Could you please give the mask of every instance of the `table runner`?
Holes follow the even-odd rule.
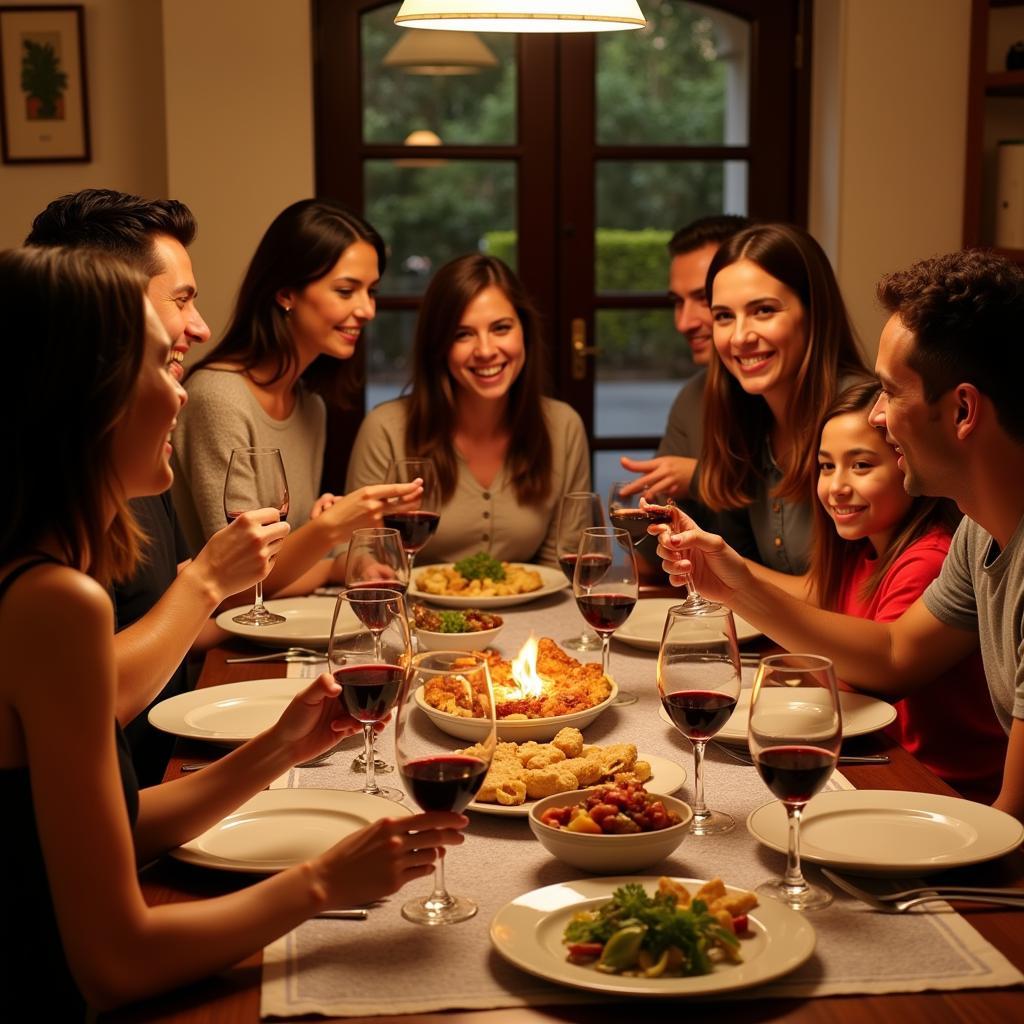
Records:
[[[481,907],[476,918],[453,926],[429,929],[406,922],[399,914],[402,901],[429,892],[429,880],[418,881],[371,911],[368,922],[312,920],[266,947],[260,1008],[263,1018],[318,1013],[334,1016],[362,1016],[533,1005],[582,1004],[609,999],[546,982],[511,967],[490,947],[489,924],[496,912],[515,897],[539,887],[579,877],[580,872],[552,858],[533,838],[526,820],[473,814],[466,841],[446,859],[446,880],[451,892],[472,897]],[[1007,986],[1024,982],[1021,973],[955,911],[883,916],[840,892],[831,908],[808,915],[817,935],[816,952],[800,969],[773,983],[732,994],[728,998],[806,997],[858,993],[891,993]],[[738,824],[729,834],[702,838],[688,836],[672,856],[643,874],[703,878],[720,876],[729,884],[750,888],[784,870],[785,856],[760,846],[745,829],[746,815],[772,798],[753,767],[743,766],[711,747],[704,768],[708,805],[730,812]],[[620,686],[639,694],[636,705],[608,709],[585,733],[588,743],[635,742],[641,752],[677,760],[687,771],[687,783],[678,795],[690,799],[693,761],[689,744],[659,718],[654,655],[613,643],[611,672]],[[568,593],[503,613],[506,624],[497,644],[506,655],[514,654],[530,631],[560,639],[578,634],[581,619]],[[324,766],[290,771],[275,786],[358,789],[363,779],[348,767],[360,746],[352,740]],[[377,739],[380,756],[393,763],[393,732],[391,726]],[[838,771],[828,788],[853,788]],[[309,666],[292,665],[290,674],[313,674]],[[816,867],[804,865],[809,878],[823,881]],[[385,776],[389,785],[402,786],[397,773]]]

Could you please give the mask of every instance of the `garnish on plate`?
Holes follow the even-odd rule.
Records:
[[[477,609],[453,610],[434,610],[416,603],[412,608],[415,627],[422,630],[447,634],[456,634],[480,632],[497,628],[504,624],[501,616],[484,612]]]

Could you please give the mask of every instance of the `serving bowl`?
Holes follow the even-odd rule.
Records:
[[[680,823],[658,831],[616,835],[578,833],[546,825],[540,820],[545,811],[553,807],[569,806],[585,802],[590,794],[605,787],[592,788],[556,794],[536,801],[529,811],[529,825],[534,835],[549,853],[571,866],[596,874],[616,874],[649,868],[668,857],[681,843],[688,833],[693,814],[692,808],[684,802],[668,795],[650,794],[663,803],[666,809],[680,815]]]
[[[609,678],[610,691],[605,700],[585,710],[562,715],[520,720],[499,719],[497,723],[497,735],[500,740],[522,742],[531,740],[544,741],[552,739],[562,728],[573,727],[581,730],[590,724],[612,704],[618,692],[617,684]],[[485,739],[489,730],[489,724],[482,719],[459,717],[433,707],[426,701],[421,688],[416,691],[415,698],[417,704],[438,728],[459,739],[475,742]]]
[[[416,627],[414,631],[420,649],[435,651],[449,650],[466,652],[483,651],[492,646],[495,639],[503,628],[503,624],[491,629],[459,633],[445,633],[426,630]]]

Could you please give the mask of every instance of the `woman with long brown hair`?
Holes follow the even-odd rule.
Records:
[[[295,696],[276,724],[197,774],[139,792],[124,736],[115,720],[118,686],[109,583],[132,573],[145,543],[128,500],[165,491],[172,481],[168,437],[186,396],[172,374],[171,341],[145,296],[146,278],[109,255],[86,250],[27,249],[0,252],[0,301],[5,311],[3,336],[11,370],[21,382],[47,381],[47,402],[31,387],[13,388],[8,398],[11,441],[0,490],[5,515],[0,528],[0,790],[5,816],[5,840],[0,846],[0,914],[9,940],[0,967],[5,1012],[12,1020],[34,1019],[42,1005],[54,1021],[85,1020],[87,1004],[101,1010],[181,985],[236,963],[323,909],[369,903],[430,872],[439,847],[457,842],[467,819],[446,813],[381,820],[341,840],[326,852],[236,893],[174,906],[147,906],[139,886],[137,868],[200,834],[295,764],[322,753],[359,728],[339,707],[339,685],[325,673]]]
[[[581,419],[567,404],[543,396],[544,356],[538,316],[515,274],[500,259],[476,253],[453,260],[438,271],[425,292],[416,330],[411,387],[408,396],[381,405],[365,418],[353,450],[347,482],[348,490],[384,480],[393,460],[416,456],[430,456],[437,469],[443,505],[439,528],[419,557],[421,561],[452,561],[483,550],[502,560],[527,560],[557,566],[556,542],[558,510],[563,493],[589,489],[589,454]]]

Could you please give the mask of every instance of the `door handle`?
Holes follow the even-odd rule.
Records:
[[[585,318],[575,318],[571,321],[572,379],[578,381],[586,380],[587,368],[586,360],[588,356],[598,356],[601,352],[600,347],[587,345],[587,327]]]

